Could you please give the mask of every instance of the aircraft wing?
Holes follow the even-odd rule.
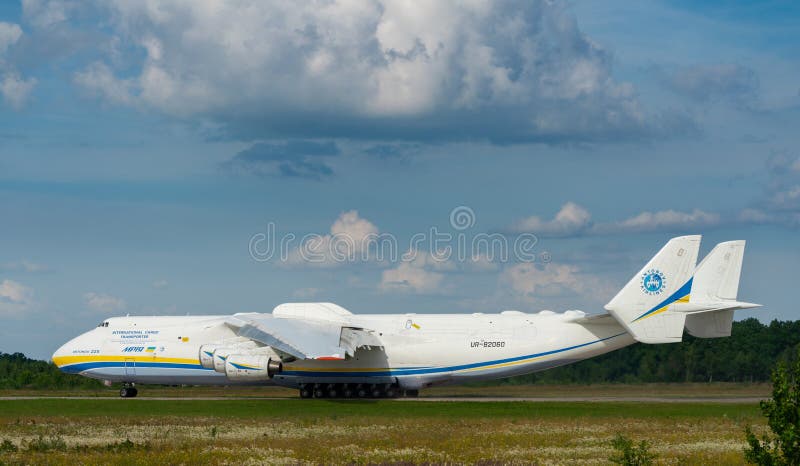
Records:
[[[227,319],[226,323],[235,329],[238,335],[268,345],[278,352],[293,356],[298,359],[343,359],[348,355],[353,356],[357,348],[363,346],[382,346],[375,336],[368,330],[350,327],[343,323],[321,320],[276,317],[271,314],[237,314]]]

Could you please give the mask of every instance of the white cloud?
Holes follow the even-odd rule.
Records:
[[[0,284],[0,315],[11,315],[19,313],[29,309],[33,303],[33,291],[32,289],[12,280],[5,279]]]
[[[742,223],[751,224],[755,224],[770,223],[773,219],[771,214],[762,210],[751,208],[746,208],[741,211],[738,215],[738,220]]]
[[[514,225],[513,230],[519,232],[530,232],[544,236],[552,236],[561,237],[578,235],[587,231],[592,226],[591,215],[588,210],[572,202],[566,202],[552,220],[544,220],[537,216],[532,216],[518,222]]]
[[[712,227],[720,224],[721,218],[720,214],[707,212],[697,209],[690,212],[682,212],[670,209],[661,211],[649,212],[644,212],[619,222],[598,225],[597,231],[607,233],[627,233],[638,232],[671,231]]]
[[[289,252],[286,264],[331,267],[356,262],[366,262],[374,259],[371,248],[375,245],[375,239],[379,234],[378,228],[368,220],[360,217],[356,209],[342,213],[330,227],[330,233],[323,235],[311,235],[297,248]]]
[[[510,295],[513,300],[523,305],[560,301],[564,298],[574,303],[578,300],[593,302],[610,298],[614,291],[614,287],[606,281],[582,272],[577,266],[552,263],[543,264],[531,263],[520,263],[508,266],[501,274],[499,280],[499,291],[502,296]]]
[[[228,125],[229,131],[263,137],[264,129],[292,132],[295,136],[373,138],[379,133],[391,134],[395,138],[488,138],[494,140],[581,140],[649,134],[660,128],[640,110],[633,87],[613,80],[610,55],[582,33],[567,6],[547,1],[521,1],[504,3],[444,1],[401,2],[388,0],[285,3],[277,1],[223,1],[208,3],[189,0],[103,3],[98,12],[114,43],[122,43],[104,65],[95,63],[76,76],[76,83],[116,103],[146,107],[181,117],[209,117]],[[46,24],[70,15],[70,8],[62,8],[46,18],[46,9],[30,7],[29,11]]]
[[[36,78],[31,78],[25,79],[15,73],[7,73],[0,82],[0,90],[6,102],[14,109],[20,109],[24,105],[37,82]]]
[[[646,211],[620,221],[604,222],[592,222],[590,211],[572,202],[567,202],[552,220],[545,220],[537,216],[532,216],[517,222],[509,230],[513,232],[527,232],[544,237],[564,237],[624,233],[635,233],[659,231],[679,231],[691,229],[714,227],[722,223],[722,219],[720,214],[695,209],[690,212],[683,212],[670,209],[652,212]]]
[[[95,95],[117,104],[129,104],[134,101],[131,92],[133,85],[130,80],[121,79],[117,79],[109,67],[105,64],[101,62],[94,62],[84,70],[75,73],[73,79],[76,84]]]
[[[105,294],[92,292],[88,292],[83,295],[86,305],[91,309],[98,312],[108,313],[120,311],[126,308],[126,302],[120,298]]]
[[[170,283],[166,280],[164,279],[160,279],[155,281],[152,284],[153,288],[158,289],[164,289],[168,287]]]
[[[19,25],[0,21],[0,57],[7,51],[9,47],[17,42],[22,35],[22,30]]]
[[[19,25],[12,23],[0,22],[0,69],[3,73],[0,79],[0,91],[6,103],[14,109],[21,109],[38,81],[34,78],[25,78],[20,75],[12,64],[8,63],[4,56],[10,47],[17,43],[23,34],[23,32]]]
[[[39,28],[49,28],[66,20],[68,11],[73,8],[73,2],[66,0],[22,0],[23,14],[27,21]]]
[[[444,282],[445,274],[468,269],[475,271],[488,271],[493,265],[484,257],[470,258],[463,264],[454,260],[448,255],[436,255],[426,251],[412,249],[401,256],[401,261],[396,267],[382,271],[379,289],[385,291],[424,294],[442,294],[449,291]]]
[[[533,263],[521,263],[509,266],[503,272],[500,279],[502,284],[506,286],[525,301],[532,302],[544,296],[549,296],[579,293],[585,287],[582,281],[577,275],[578,270],[575,266],[554,264],[553,263],[541,265]]]
[[[380,289],[384,291],[399,292],[408,292],[422,294],[437,294],[443,292],[442,283],[444,278],[444,274],[424,268],[423,266],[416,265],[412,262],[401,262],[397,267],[383,271],[380,284]]]

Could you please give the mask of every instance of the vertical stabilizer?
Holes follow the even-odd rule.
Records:
[[[741,273],[745,244],[744,240],[719,243],[714,248],[699,264],[695,273],[691,293],[691,302],[703,303],[737,299],[739,282]]]
[[[692,286],[692,276],[696,263],[701,238],[698,234],[673,238],[635,275],[631,279],[605,307],[618,322],[638,341],[645,343],[681,342],[686,314],[667,312],[671,304],[689,302]]]
[[[757,306],[752,304],[736,302],[745,246],[744,240],[719,243],[714,248],[700,263],[695,271],[688,309],[701,311],[688,314],[686,318],[685,327],[690,335],[701,338],[716,338],[730,336],[735,309],[745,309]]]

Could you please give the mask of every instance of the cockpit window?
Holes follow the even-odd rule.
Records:
[[[106,321],[99,323],[97,327],[108,327],[108,322]]]

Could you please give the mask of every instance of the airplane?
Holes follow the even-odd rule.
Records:
[[[301,398],[380,398],[419,395],[419,390],[434,386],[497,379],[545,370],[597,356],[637,343],[654,344],[681,342],[684,330],[696,338],[730,337],[734,311],[761,306],[737,300],[745,241],[720,242],[695,268],[701,239],[700,235],[674,237],[606,304],[604,313],[589,315],[581,311],[524,313],[515,310],[489,314],[384,314],[356,315],[333,303],[288,303],[279,305],[270,313],[242,313],[214,316],[113,317],[103,321],[97,327],[67,342],[55,352],[51,360],[65,372],[122,384],[120,397],[136,397],[138,384],[203,385],[271,384],[298,389]]]

